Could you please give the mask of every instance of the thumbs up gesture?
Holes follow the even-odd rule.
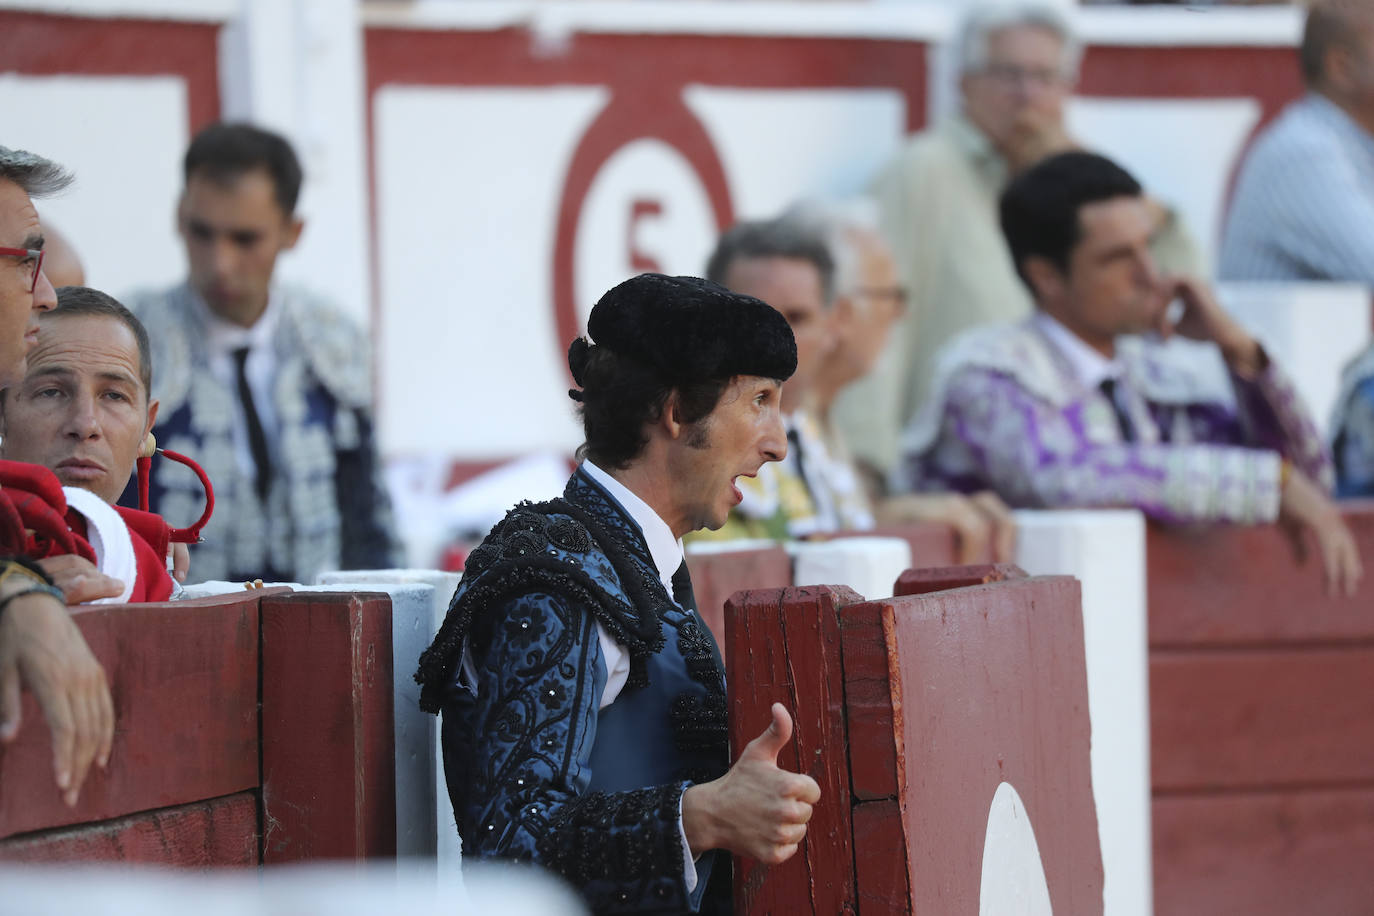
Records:
[[[729,771],[719,779],[687,788],[682,803],[684,831],[694,856],[716,847],[775,866],[794,855],[805,836],[807,824],[820,797],[820,788],[811,777],[778,768],[777,754],[792,738],[793,719],[781,703],[771,705],[772,721],[766,730],[747,745]]]

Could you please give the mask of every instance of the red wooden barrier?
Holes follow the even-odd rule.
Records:
[[[1241,912],[1250,914],[1374,912],[1374,751],[1374,576],[1366,578],[1355,600],[1325,597],[1318,556],[1297,568],[1284,535],[1273,526],[1196,531],[1150,529],[1147,542],[1149,597],[1151,738],[1156,913]],[[1374,574],[1374,503],[1354,504],[1345,512],[1367,568]]]
[[[390,602],[377,595],[299,593],[275,589],[182,602],[74,609],[74,618],[107,673],[115,705],[116,729],[109,769],[89,773],[77,807],[65,808],[53,783],[49,733],[31,696],[24,697],[24,725],[16,744],[0,750],[0,861],[61,861],[96,860],[202,866],[251,864],[302,858],[394,855],[394,766],[391,742],[392,700]]]
[[[1017,787],[1033,825],[1054,911],[1077,914],[1102,912],[1102,872],[1091,786],[1086,688],[1078,585],[1069,577],[1015,578],[1020,570],[1001,570],[1007,581],[864,603],[848,589],[825,587],[746,592],[727,603],[727,670],[731,685],[731,739],[736,749],[762,729],[772,701],[787,703],[797,723],[793,745],[779,757],[780,765],[800,768],[818,780],[823,792],[802,850],[791,861],[771,870],[743,860],[736,864],[736,910],[740,913],[929,913],[978,912],[985,833],[994,792],[1004,781]],[[959,584],[971,574],[957,569],[949,582]]]
[[[396,844],[390,600],[384,595],[315,592],[280,595],[263,600],[262,745],[264,826],[263,864],[325,858],[394,857]]]

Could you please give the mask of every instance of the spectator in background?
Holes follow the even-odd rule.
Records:
[[[113,737],[113,707],[103,668],[91,653],[65,605],[64,596],[41,569],[25,560],[0,557],[0,741],[9,742],[17,737],[21,724],[21,687],[31,690],[52,733],[55,780],[68,806],[75,804],[90,764],[107,765]],[[10,386],[23,380],[26,355],[37,340],[34,316],[56,306],[55,291],[42,269],[43,233],[31,198],[59,192],[70,184],[71,176],[54,163],[28,152],[0,147],[0,386]]]
[[[1222,280],[1253,281],[1356,281],[1374,289],[1374,6],[1363,0],[1319,0],[1308,12],[1299,58],[1308,94],[1288,106],[1254,141],[1240,168],[1224,234],[1218,271]]]
[[[1333,441],[1333,455],[1336,472],[1336,494],[1343,498],[1374,498],[1374,346],[1349,365],[1343,374],[1342,391],[1338,399],[1338,420]]]
[[[184,159],[185,186],[176,216],[190,265],[190,279],[173,289],[131,297],[129,307],[152,329],[158,377],[153,394],[162,407],[154,433],[164,447],[198,456],[215,487],[216,509],[202,543],[193,548],[192,565],[198,577],[311,582],[320,570],[395,566],[397,555],[374,443],[368,340],[342,313],[309,292],[274,281],[277,258],[296,244],[304,224],[295,211],[303,174],[294,152],[283,137],[248,125],[215,124],[195,136]],[[182,525],[199,514],[203,497],[196,478],[161,464],[153,470],[149,509]]]
[[[891,329],[906,309],[906,292],[899,282],[890,249],[877,229],[877,212],[869,200],[856,200],[841,206],[803,205],[791,211],[794,218],[816,225],[826,238],[835,264],[834,325],[835,343],[822,360],[813,384],[812,406],[821,433],[816,460],[808,462],[806,483],[820,514],[833,520],[833,530],[865,530],[880,524],[931,522],[951,525],[957,534],[961,562],[975,562],[990,557],[997,561],[1011,561],[1015,547],[1016,527],[1005,504],[990,490],[970,496],[954,492],[887,495],[887,481],[864,475],[831,422],[831,409],[840,391],[870,373],[883,354]]]
[[[1158,274],[1148,246],[1152,222],[1138,182],[1114,163],[1095,155],[1073,151],[1052,157],[1017,178],[1003,195],[1000,214],[1008,245],[1038,309],[1029,320],[971,330],[939,355],[935,396],[907,433],[906,471],[914,488],[996,489],[1011,505],[1033,507],[1135,506],[1154,519],[1170,522],[1281,522],[1299,550],[1308,532],[1320,546],[1329,591],[1352,595],[1363,572],[1354,541],[1328,496],[1331,463],[1293,387],[1261,347],[1223,310],[1203,283]],[[1194,338],[1165,346],[1146,332]],[[1175,321],[1166,307],[1177,296],[1183,311]],[[1207,372],[1219,352],[1225,371]]]
[[[1343,281],[1360,283],[1374,291],[1374,6],[1358,0],[1321,0],[1309,9],[1299,56],[1308,94],[1290,106],[1256,138],[1240,169],[1223,240],[1219,274],[1225,279],[1259,281]],[[1374,496],[1374,351],[1373,347],[1345,369],[1334,425],[1333,451],[1339,496]]]
[[[838,398],[836,423],[860,460],[885,474],[895,466],[900,432],[929,394],[934,353],[960,331],[986,322],[1016,319],[1029,315],[1032,305],[1019,281],[997,226],[997,198],[1009,179],[1046,155],[1076,146],[1064,124],[1064,106],[1076,80],[1080,48],[1063,13],[1045,2],[986,4],[967,16],[958,38],[961,108],[954,116],[917,134],[880,173],[870,189],[881,206],[883,233],[893,246],[901,279],[909,291],[910,307],[890,345],[895,356]],[[1157,259],[1174,271],[1195,272],[1198,268],[1195,248],[1172,211],[1150,202],[1151,245]]]

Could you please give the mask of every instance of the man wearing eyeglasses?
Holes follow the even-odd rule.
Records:
[[[320,570],[382,568],[396,565],[397,555],[373,434],[369,348],[365,335],[339,310],[307,290],[275,280],[277,259],[295,246],[304,228],[296,207],[303,179],[300,163],[285,137],[245,124],[213,124],[195,136],[184,158],[184,188],[176,217],[189,262],[189,279],[172,289],[131,296],[125,302],[152,332],[155,398],[162,404],[154,434],[164,447],[196,456],[214,484],[217,506],[202,543],[192,547],[191,568],[198,578],[313,582]],[[149,488],[149,507],[175,524],[186,524],[200,514],[203,497],[195,477],[155,464]]]
[[[997,223],[997,198],[1011,177],[1045,157],[1077,146],[1065,127],[1065,106],[1075,82],[1081,50],[1064,13],[1044,0],[980,5],[964,22],[958,36],[960,111],[916,135],[881,172],[870,189],[881,207],[882,233],[891,243],[911,305],[888,346],[892,352],[872,376],[850,387],[837,401],[836,420],[859,460],[887,477],[897,459],[900,431],[928,397],[934,355],[946,342],[967,328],[992,322],[1021,319],[1031,314],[1031,301],[1019,281]],[[1173,273],[1198,273],[1194,246],[1180,223],[1166,207],[1151,204],[1156,226],[1151,248],[1158,262]]]
[[[32,691],[52,731],[55,779],[67,805],[74,805],[91,762],[106,766],[113,736],[113,708],[104,673],[69,615],[62,593],[36,565],[12,557],[0,558],[0,741],[9,742],[17,736],[21,722],[21,687]],[[28,152],[0,147],[0,386],[7,387],[23,380],[27,352],[37,341],[36,313],[56,307],[55,291],[42,270],[44,238],[32,197],[55,193],[70,184],[71,176],[54,163]]]

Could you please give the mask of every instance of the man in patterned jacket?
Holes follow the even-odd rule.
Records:
[[[820,793],[814,779],[777,768],[776,753],[791,738],[792,720],[782,704],[773,704],[773,723],[729,765],[724,674],[716,643],[697,613],[680,541],[689,530],[719,527],[742,496],[736,480],[785,455],[787,447],[779,410],[782,383],[796,367],[796,344],[784,318],[771,307],[703,280],[645,274],[622,283],[604,295],[590,314],[587,337],[574,341],[568,355],[585,430],[582,461],[560,500],[516,506],[473,553],[442,628],[419,664],[423,708],[443,714],[442,742],[447,780],[466,857],[531,859],[552,869],[578,887],[596,913],[729,913],[731,852],[775,864],[795,854]]]
[[[191,568],[198,579],[253,579],[312,582],[319,570],[388,567],[397,562],[389,504],[380,476],[373,434],[369,348],[365,335],[340,311],[303,289],[273,281],[277,258],[296,244],[304,225],[295,209],[302,181],[301,166],[286,139],[247,124],[214,124],[195,136],[184,159],[185,186],[178,209],[178,226],[188,253],[189,280],[169,290],[129,297],[125,303],[152,332],[153,362],[159,371],[153,394],[162,404],[154,432],[161,446],[196,457],[215,486],[216,510],[192,556]],[[196,477],[167,462],[154,462],[149,507],[175,525],[186,525],[201,513],[204,497]]]
[[[1014,181],[1000,199],[1001,224],[1019,273],[1035,300],[1036,313],[1026,321],[977,329],[952,342],[939,355],[934,395],[905,433],[905,482],[912,488],[994,489],[1013,507],[1133,506],[1163,522],[1281,522],[1299,546],[1308,531],[1320,547],[1329,591],[1352,594],[1363,570],[1353,540],[1329,497],[1332,465],[1292,385],[1257,342],[1224,311],[1203,283],[1158,274],[1148,248],[1150,222],[1139,183],[1117,165],[1098,155],[1071,151],[1045,160]],[[1174,299],[1182,305],[1176,316],[1168,308]]]

